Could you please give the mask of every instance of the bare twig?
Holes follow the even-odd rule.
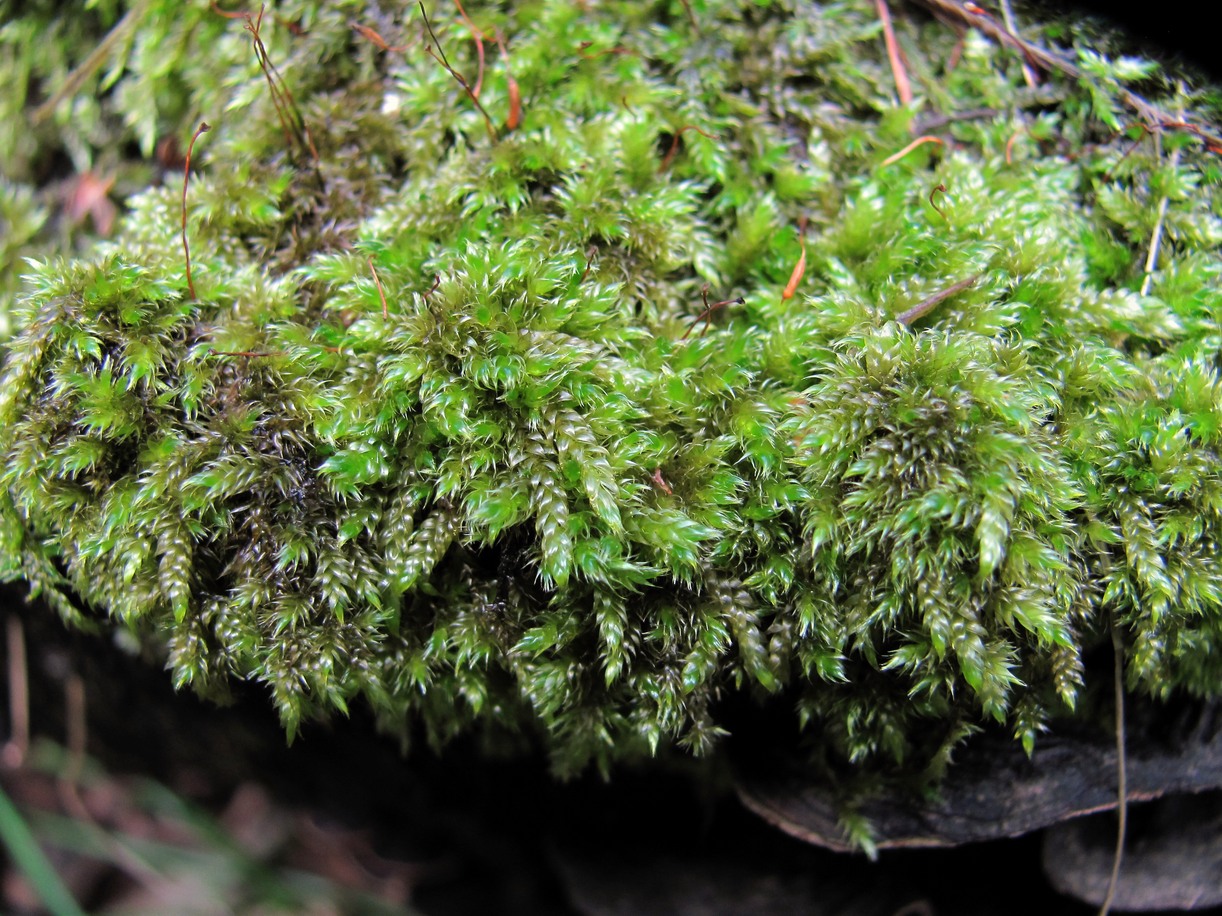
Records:
[[[1002,14],[1003,21],[1007,30],[1011,33],[1017,35],[1018,30],[1009,0],[999,0],[999,4]],[[1029,88],[1035,88],[1037,84],[1036,76],[1030,65],[1024,61],[1022,64],[1022,71],[1024,76],[1024,80]]]
[[[914,120],[911,127],[911,132],[915,134],[926,134],[950,124],[964,121],[986,119],[995,117],[1001,113],[997,108],[976,108],[943,114],[934,114]]]
[[[250,358],[269,358],[282,356],[285,354],[280,351],[223,351],[210,348],[207,356],[233,357]]]
[[[29,748],[30,727],[28,669],[23,629],[20,618],[10,612],[6,619],[6,635],[8,666],[10,724],[11,733],[0,754],[0,762],[7,768],[17,768],[23,763]]]
[[[426,29],[432,41],[432,46],[425,45],[426,52],[432,57],[456,80],[475,106],[484,119],[489,136],[494,142],[499,141],[499,134],[491,117],[480,101],[477,93],[464,77],[450,64],[431,25],[422,0],[418,0],[418,4]]]
[[[1020,53],[1029,64],[1048,72],[1060,72],[1074,79],[1082,78],[1083,73],[1076,63],[1064,54],[1041,47],[1024,40],[973,3],[961,3],[956,0],[911,0],[954,22],[964,23],[1001,44]],[[1198,125],[1173,116],[1130,90],[1120,88],[1117,92],[1118,98],[1136,113],[1139,119],[1151,129],[1174,129],[1189,132],[1203,141],[1213,150],[1222,151],[1222,136]]]
[[[740,297],[709,303],[708,298],[708,284],[702,287],[702,298],[705,308],[695,319],[679,340],[684,342],[699,323],[705,322],[705,328],[701,336],[705,335],[711,323],[711,317],[714,312],[731,304],[745,304],[745,299]]]
[[[1115,736],[1117,749],[1118,815],[1117,840],[1106,894],[1098,912],[1098,916],[1107,916],[1113,903],[1118,885],[1123,857],[1127,826],[1127,775],[1125,742],[1123,673],[1124,663],[1124,648],[1120,631],[1113,616],[1110,625],[1114,653]]]
[[[230,20],[243,19],[250,15],[247,11],[227,11],[220,8],[215,0],[212,0],[210,7],[214,13]]]
[[[1110,166],[1103,176],[1103,181],[1110,181],[1113,175],[1148,134],[1152,133],[1151,129],[1140,123],[1140,132],[1138,137],[1132,141],[1114,164]],[[1161,142],[1156,135],[1156,150],[1161,150]]]
[[[583,59],[592,60],[608,55],[613,55],[636,56],[638,52],[630,48],[623,45],[617,45],[590,53],[589,49],[595,44],[590,41],[583,41],[578,45],[577,49],[580,55]]]
[[[246,13],[244,28],[251,33],[257,60],[265,76],[274,105],[289,143],[308,152],[317,168],[320,158],[309,130],[292,94],[280,73],[272,62],[260,34],[264,9],[262,5],[257,18]]]
[[[1012,164],[1012,158],[1013,146],[1021,134],[1025,131],[1026,127],[1021,127],[1012,133],[1005,144],[1005,161],[1007,165]]]
[[[80,675],[74,671],[69,673],[65,682],[65,742],[68,755],[64,767],[58,775],[58,788],[61,800],[72,815],[83,821],[92,820],[79,794],[79,782],[83,772],[87,733],[84,682]]]
[[[138,24],[148,10],[151,0],[140,0],[116,24],[88,57],[70,73],[53,95],[34,110],[31,116],[33,124],[40,124],[52,115],[61,102],[77,92],[88,77],[99,69],[115,46]]]
[[[190,171],[191,157],[195,143],[201,134],[210,130],[211,126],[206,122],[201,122],[192,137],[187,150],[185,159],[181,211],[181,222],[182,244],[184,252],[186,277],[188,292],[192,300],[197,298],[193,283],[190,252],[187,234],[187,195]]]
[[[965,44],[967,31],[961,28],[958,31],[959,36],[955,44],[952,48],[951,52],[945,65],[945,72],[948,74],[954,71],[961,60]]]
[[[901,53],[894,32],[889,10],[885,0],[875,0],[875,7],[882,26],[885,46],[901,104],[907,106],[913,101],[913,95],[911,85],[904,66]]]
[[[1144,276],[1140,291],[1143,296],[1148,295],[1153,279],[1153,275],[1157,265],[1162,236],[1164,231],[1165,220],[1169,205],[1169,196],[1165,193],[1160,201],[1155,225],[1152,231],[1151,239],[1144,267]],[[1178,148],[1173,152],[1170,162],[1172,171],[1178,166],[1182,148]],[[1161,153],[1161,137],[1155,134],[1156,149]]]
[[[291,149],[296,148],[308,154],[312,160],[318,181],[322,183],[321,174],[318,170],[320,158],[311,133],[292,94],[280,73],[271,60],[261,36],[261,31],[266,5],[262,5],[257,15],[244,11],[227,11],[222,9],[212,0],[211,7],[213,12],[227,19],[241,19],[244,23],[244,29],[252,35],[252,43],[257,61],[268,85],[273,104],[284,133],[286,143]],[[384,40],[374,31],[353,23],[353,27],[382,47],[389,50]]]
[[[909,325],[926,314],[943,301],[960,292],[974,285],[981,275],[977,273],[945,289],[930,296],[919,303],[896,316],[895,320],[904,325]]]
[[[80,793],[80,783],[84,770],[87,736],[86,693],[83,678],[73,670],[65,680],[66,760],[57,778],[57,794],[65,810],[79,822],[92,828],[100,842],[111,850],[120,866],[132,877],[147,886],[153,886],[161,876],[147,860],[117,836],[102,829],[88,809]]]
[[[680,0],[680,1],[693,28],[699,35],[701,31],[699,23],[691,5],[690,0]]]
[[[583,284],[590,274],[594,259],[598,253],[598,247],[592,244],[587,248],[586,255],[586,264],[578,284]]]
[[[469,17],[460,0],[454,0],[455,4],[462,19],[468,27],[476,44],[477,56],[477,77],[472,91],[477,98],[481,92],[485,71],[485,52],[484,41],[489,37],[483,30],[479,29]]]

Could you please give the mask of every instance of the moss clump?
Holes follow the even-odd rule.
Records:
[[[1071,711],[1084,688],[1082,654],[1121,628],[1132,690],[1216,694],[1222,681],[1222,515],[1218,159],[1192,133],[1123,137],[1122,84],[1140,79],[1185,118],[1200,117],[1198,97],[1129,59],[1080,51],[1083,74],[1025,90],[1019,58],[971,33],[952,69],[953,33],[916,13],[899,23],[920,98],[897,108],[872,3],[707,3],[672,3],[468,5],[475,24],[504,36],[504,57],[489,52],[480,98],[494,130],[427,48],[415,8],[372,20],[365,3],[280,3],[261,34],[318,153],[286,134],[239,21],[219,33],[207,72],[178,71],[213,131],[199,141],[187,215],[196,297],[188,295],[179,231],[181,187],[153,187],[131,198],[120,234],[88,259],[37,264],[24,287],[0,391],[3,576],[24,579],[73,623],[123,625],[165,651],[176,682],[218,696],[235,677],[266,684],[288,730],[361,700],[396,734],[422,726],[435,742],[476,727],[542,734],[561,772],[651,753],[673,743],[702,754],[724,733],[718,703],[734,693],[788,706],[837,755],[855,763],[923,760],[982,721],[1004,722],[1029,747],[1050,717]],[[440,6],[430,14],[438,42],[457,72],[477,72],[471,29]],[[886,162],[937,114],[944,143]],[[960,282],[960,290],[908,327],[895,316]],[[510,74],[521,89],[523,123],[509,131]],[[1162,253],[1147,280],[1146,251],[1157,232]],[[351,21],[408,51],[384,51]],[[805,252],[797,296],[781,295]],[[189,22],[215,30],[199,3]]]

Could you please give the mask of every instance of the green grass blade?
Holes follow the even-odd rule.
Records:
[[[41,850],[20,813],[4,791],[0,787],[0,838],[9,854],[30,881],[36,893],[53,916],[84,916],[84,912],[77,903]]]

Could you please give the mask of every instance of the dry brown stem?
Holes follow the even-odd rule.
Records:
[[[875,0],[875,7],[882,26],[885,46],[901,104],[907,106],[913,101],[913,95],[911,85],[902,59],[902,55],[895,36],[889,9],[885,0]]]
[[[975,274],[956,283],[949,287],[930,296],[919,303],[896,316],[895,320],[905,325],[909,325],[926,314],[943,301],[960,292],[974,285],[981,275]]]

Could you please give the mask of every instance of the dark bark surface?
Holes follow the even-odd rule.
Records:
[[[1189,911],[1222,905],[1222,791],[1189,796],[1171,796],[1133,809],[1124,858],[1115,900],[1115,909],[1125,911],[1148,911],[1173,906]],[[1043,858],[1045,872],[1056,889],[1098,906],[1104,899],[1112,866],[1116,826],[1113,817],[1095,815],[1059,824],[1045,832]]]
[[[879,848],[952,846],[1022,835],[1064,820],[1116,808],[1117,753],[1109,736],[1064,730],[1041,738],[1029,759],[1015,740],[1004,734],[980,735],[959,752],[944,784],[933,799],[910,792],[895,792],[864,800],[858,809],[873,824]],[[1130,730],[1127,755],[1128,801],[1141,802],[1173,794],[1202,792],[1222,787],[1222,704],[1188,704],[1171,717],[1158,718],[1152,711]],[[739,777],[738,791],[746,806],[793,837],[844,852],[850,848],[839,825],[838,797],[833,787],[812,779],[799,763],[784,758],[755,763]]]

